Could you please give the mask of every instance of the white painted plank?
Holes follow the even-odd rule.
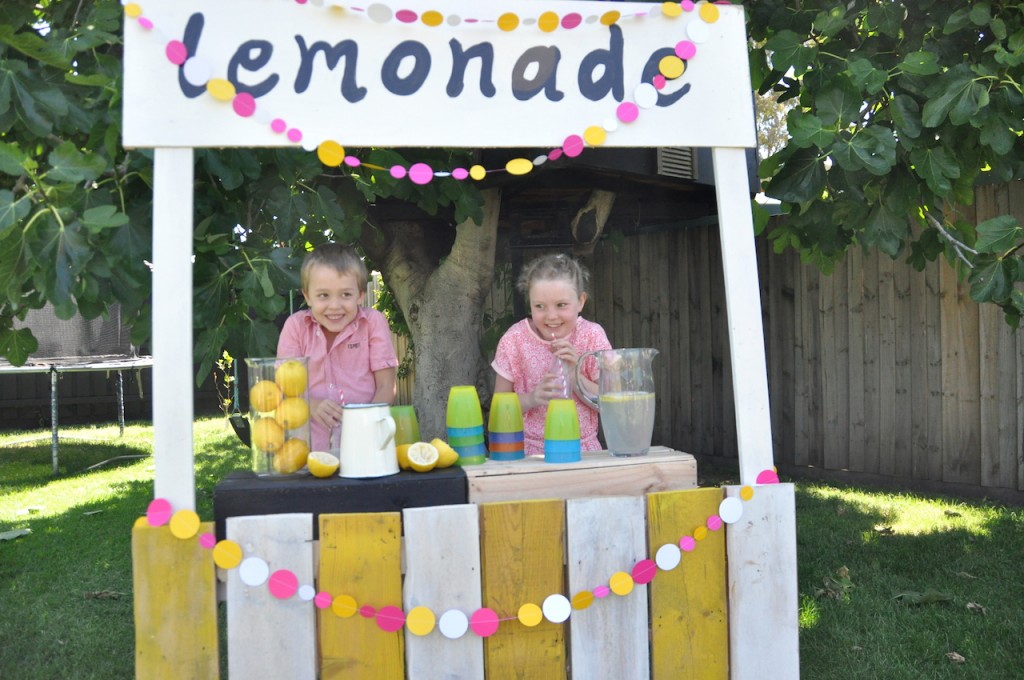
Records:
[[[753,484],[758,473],[774,466],[762,317],[745,151],[741,148],[716,148],[712,150],[716,182],[717,200],[732,367],[740,476],[743,484]]]
[[[153,242],[153,274],[152,291],[154,312],[152,322],[154,455],[155,477],[154,497],[168,499],[174,509],[195,509],[195,492],[192,434],[194,411],[192,311],[193,155],[192,149],[165,148],[154,151]]]
[[[608,584],[611,576],[618,571],[630,573],[637,562],[647,557],[645,521],[645,498],[638,496],[568,500],[567,505],[567,540],[569,597],[581,591],[592,591],[596,586]],[[573,677],[597,680],[649,677],[648,612],[647,585],[634,585],[633,593],[623,596],[609,595],[585,609],[573,611],[570,619],[571,663]]]
[[[406,612],[417,606],[427,607],[439,618],[446,610],[457,609],[469,616],[482,606],[478,507],[471,504],[408,509],[403,510],[406,568],[403,589],[403,606]],[[445,638],[436,628],[426,636],[413,635],[406,626],[405,633],[407,677],[426,680],[470,680],[484,678],[483,639],[470,632],[455,640]]]
[[[237,568],[228,572],[227,589],[228,669],[231,678],[288,678],[292,680],[316,680],[317,669],[315,608],[312,602],[303,600],[296,595],[284,600],[272,596],[266,585],[248,586],[243,583]],[[312,513],[274,515],[228,518],[226,522],[227,538],[238,543],[243,550],[243,561],[248,558],[259,558],[266,562],[270,575],[281,569],[288,569],[296,575],[300,586],[314,584],[313,537]]]
[[[726,536],[729,594],[730,680],[787,680],[799,677],[798,608],[795,509],[795,497],[793,484],[754,486],[754,496],[748,501],[742,501],[743,513],[736,523],[728,525]],[[741,486],[727,486],[726,497],[739,497]]]

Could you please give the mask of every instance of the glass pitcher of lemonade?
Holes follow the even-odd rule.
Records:
[[[577,364],[575,377],[579,395],[599,410],[600,420],[610,454],[617,456],[638,456],[646,454],[651,444],[655,414],[655,393],[651,362],[660,351],[652,348],[628,348],[594,351],[581,355]],[[592,394],[581,381],[581,367],[590,355],[598,362],[599,374],[597,382],[599,394]]]

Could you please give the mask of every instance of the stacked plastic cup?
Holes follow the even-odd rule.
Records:
[[[410,405],[397,405],[390,408],[391,415],[396,424],[395,443],[397,445],[411,444],[420,441],[420,434],[418,421],[414,406]]]
[[[523,420],[520,401],[517,394],[513,392],[501,392],[493,394],[488,423],[488,442],[491,460],[503,461],[516,460],[524,458],[524,443]]]
[[[544,453],[545,461],[551,463],[566,463],[579,462],[581,458],[581,444],[578,413],[574,399],[552,399],[548,403],[545,421],[544,440]]]
[[[459,458],[456,464],[461,466],[485,463],[487,455],[481,406],[475,386],[453,386],[450,390],[447,406],[446,419],[448,443],[458,454]]]

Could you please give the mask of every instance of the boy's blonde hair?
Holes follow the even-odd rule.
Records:
[[[588,270],[574,258],[563,254],[550,254],[536,258],[524,267],[517,281],[517,288],[529,302],[529,289],[534,282],[544,280],[566,280],[573,286],[578,296],[587,292],[590,276]]]
[[[340,274],[350,274],[356,276],[359,290],[365,293],[367,289],[369,274],[366,266],[356,250],[352,246],[330,242],[319,245],[305,256],[300,272],[300,278],[303,291],[308,291],[309,273],[313,267],[319,265],[325,265],[334,269]]]

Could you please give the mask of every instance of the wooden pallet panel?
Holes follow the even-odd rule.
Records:
[[[583,591],[592,592],[595,587],[608,584],[611,576],[620,571],[631,573],[633,566],[647,556],[645,503],[642,497],[572,499],[567,502],[566,515],[568,592],[574,595]],[[649,677],[649,666],[647,585],[634,585],[633,591],[625,596],[611,594],[580,610],[573,610],[570,621],[572,676],[592,680],[614,680]]]
[[[180,678],[202,678],[214,680],[219,677],[219,661],[215,571],[210,552],[200,547],[197,540],[185,540],[174,537],[167,526],[152,527],[142,518],[132,530],[132,549],[136,652],[135,656],[136,678],[140,680],[176,680]],[[213,523],[201,523],[199,532],[213,532]]]
[[[358,514],[320,514],[319,519],[320,551],[319,590],[334,594],[336,606],[341,595],[354,598],[357,607],[371,606],[377,610],[386,606],[402,606],[401,565],[401,525],[399,513],[362,513]],[[321,679],[326,680],[400,680],[404,678],[404,643],[402,631],[384,632],[374,620],[357,613],[342,618],[333,607],[319,611],[321,661]]]
[[[475,504],[408,509],[403,512],[406,564],[403,603],[406,613],[419,606],[428,607],[438,619],[448,610],[456,609],[470,615],[481,607],[481,570],[478,508]],[[436,628],[427,635],[419,637],[405,628],[406,664],[408,677],[426,680],[471,680],[484,677],[483,639],[470,632],[457,639],[448,639]]]
[[[480,505],[483,604],[497,613],[499,617],[516,617],[521,605],[532,603],[540,607],[550,594],[565,594],[563,529],[565,513],[563,501],[554,500],[534,500],[514,503],[495,503]],[[526,627],[517,620],[502,621],[497,632],[484,640],[485,668],[488,679],[548,680],[566,678],[566,657],[564,625],[543,620],[534,627]]]
[[[724,578],[726,562],[724,530],[711,531],[689,552],[684,552],[679,566],[669,571],[660,571],[649,586],[651,616],[651,676],[653,680],[680,680],[684,678],[729,679],[729,648],[726,582]],[[665,544],[678,544],[684,536],[693,536],[695,528],[705,525],[707,518],[717,514],[723,497],[721,489],[708,488],[651,494],[647,497],[648,511],[648,541],[653,555]]]

